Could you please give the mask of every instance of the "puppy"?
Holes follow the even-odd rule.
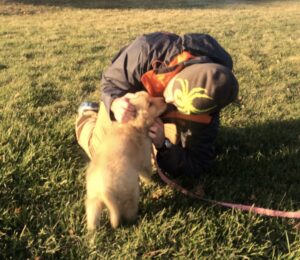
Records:
[[[117,228],[123,219],[128,222],[134,222],[137,217],[139,197],[139,177],[149,179],[152,173],[151,158],[151,141],[148,135],[149,129],[157,117],[164,112],[167,106],[163,98],[158,98],[150,97],[146,92],[142,91],[137,93],[129,101],[136,109],[137,113],[136,118],[126,123],[122,124],[114,122],[107,132],[96,156],[91,162],[87,172],[87,194],[86,203],[87,225],[88,230],[94,230],[99,216],[104,206],[108,208],[110,215],[110,220],[112,228]]]

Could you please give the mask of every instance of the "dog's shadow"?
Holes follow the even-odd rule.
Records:
[[[204,175],[200,180],[204,188],[205,198],[237,203],[241,203],[263,207],[285,210],[298,210],[300,206],[299,200],[300,196],[300,158],[299,154],[300,140],[300,120],[292,120],[288,121],[273,121],[249,127],[239,128],[234,127],[230,128],[221,127],[216,145],[216,149],[218,155],[215,163],[211,170]],[[145,195],[150,197],[142,207],[141,211],[145,213],[149,211],[155,214],[166,208],[172,209],[170,214],[174,213],[179,209],[184,211],[192,207],[203,207],[203,202],[187,197],[179,192],[171,191],[156,177],[156,186],[152,189],[150,188]],[[161,189],[163,190],[162,194],[156,195],[160,198],[153,198],[152,192],[156,192]]]

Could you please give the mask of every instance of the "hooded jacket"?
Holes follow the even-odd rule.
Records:
[[[113,100],[124,95],[129,92],[133,93],[142,90],[146,90],[141,80],[142,76],[147,72],[153,69],[162,70],[177,56],[185,51],[196,57],[203,57],[202,62],[218,63],[232,70],[233,66],[231,57],[219,44],[215,39],[206,34],[187,34],[181,37],[176,34],[157,32],[137,37],[131,44],[121,49],[117,55],[113,58],[112,63],[102,76],[102,90],[101,98],[112,120],[115,120],[110,108]],[[180,142],[170,148],[157,152],[157,160],[160,167],[165,171],[172,175],[188,175],[197,176],[207,169],[215,157],[214,148],[214,143],[217,135],[219,123],[219,113],[217,112],[212,115],[212,122],[209,124],[202,124],[178,119],[173,121],[177,126],[177,130],[180,136]]]

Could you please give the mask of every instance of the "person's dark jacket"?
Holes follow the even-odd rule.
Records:
[[[114,99],[122,96],[129,92],[133,93],[145,89],[141,81],[141,76],[146,72],[153,69],[153,64],[163,66],[171,61],[176,56],[184,51],[188,51],[194,56],[204,56],[208,62],[218,63],[232,70],[233,64],[230,56],[219,44],[215,39],[206,34],[187,34],[182,37],[175,34],[158,32],[140,36],[129,45],[121,49],[119,53],[113,58],[111,66],[102,74],[102,92],[101,97],[113,121],[114,119],[113,113],[110,110],[111,104]],[[159,166],[170,174],[175,175],[183,174],[196,176],[202,173],[211,163],[215,157],[214,148],[214,142],[217,135],[219,123],[219,113],[214,113],[212,122],[208,125],[185,121],[178,122],[181,139],[180,143],[172,147],[157,154],[157,158]]]

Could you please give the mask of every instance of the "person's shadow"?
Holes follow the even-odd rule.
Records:
[[[218,155],[215,163],[211,170],[201,180],[205,193],[204,197],[210,199],[229,202],[240,203],[281,210],[290,210],[295,211],[300,209],[300,119],[295,120],[283,121],[272,121],[243,128],[231,127],[221,127],[216,145],[216,149]],[[172,196],[162,197],[149,205],[151,211],[159,211],[171,205],[176,209],[187,210],[189,206],[204,205],[200,201],[188,197],[178,192],[174,192]],[[148,211],[147,206],[144,210]]]

